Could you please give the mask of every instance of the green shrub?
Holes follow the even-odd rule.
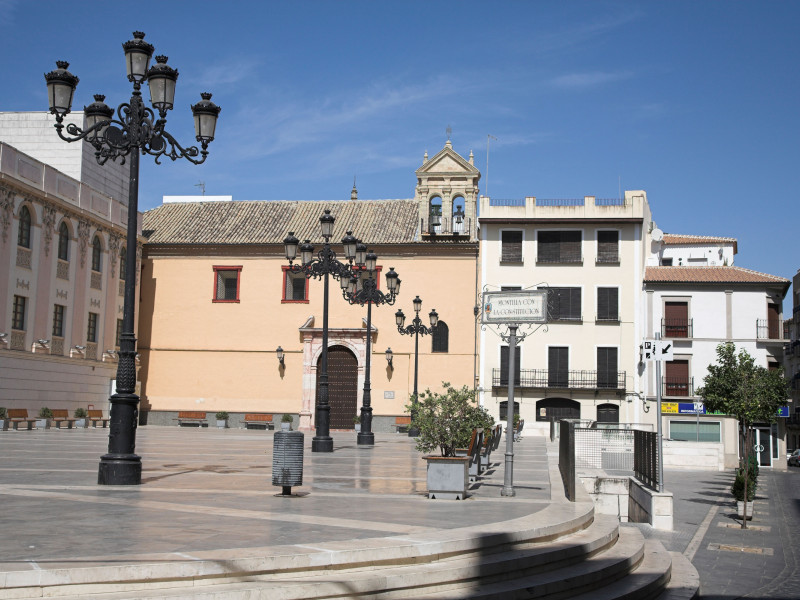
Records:
[[[79,419],[83,418],[87,418],[88,414],[87,410],[81,407],[75,409],[74,413],[74,417]]]
[[[466,386],[458,389],[443,381],[444,393],[432,393],[429,388],[420,396],[412,426],[420,432],[416,440],[416,450],[423,452],[432,452],[438,449],[442,456],[455,456],[455,448],[465,448],[469,445],[472,429],[483,428],[487,433],[494,425],[494,418],[483,408],[474,404],[474,391]],[[406,412],[413,414],[412,405],[407,405]]]
[[[731,488],[731,492],[737,501],[744,501],[744,486],[745,478],[744,473],[741,469],[737,469],[736,476]],[[747,485],[747,498],[748,502],[752,502],[754,500],[757,486],[756,482],[751,479]]]
[[[219,411],[218,413],[217,411],[215,416],[216,420],[228,420],[229,417],[229,413],[225,411]]]
[[[53,418],[53,414],[52,410],[47,407],[43,407],[39,410],[38,417],[38,418],[43,419],[49,419]]]
[[[293,415],[285,413],[284,413],[281,418],[281,422],[286,423],[292,423],[293,421]]]
[[[361,423],[361,419],[359,415],[357,414],[353,419],[354,424],[359,424]]]
[[[0,407],[0,419],[6,419],[7,417],[7,409],[4,407]]]

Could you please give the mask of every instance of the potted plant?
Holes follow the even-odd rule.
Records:
[[[291,431],[291,426],[293,422],[293,417],[291,414],[283,413],[281,420],[281,431]]]
[[[0,429],[4,430],[8,430],[9,424],[7,413],[7,409],[4,407],[0,407]]]
[[[75,421],[74,426],[77,428],[87,428],[88,424],[87,420],[88,414],[87,410],[81,407],[75,408],[74,415]]]
[[[225,411],[218,411],[215,415],[217,428],[223,429],[227,427],[227,422],[229,418],[229,413]]]
[[[52,410],[45,406],[40,409],[37,416],[38,419],[36,424],[37,428],[48,429],[51,427],[52,420],[53,414]]]
[[[355,432],[360,432],[361,428],[361,419],[359,415],[355,415],[353,419]]]
[[[485,410],[474,403],[474,391],[466,386],[459,389],[455,388],[447,382],[443,382],[443,393],[433,393],[428,389],[421,395],[415,411],[408,405],[407,410],[415,415],[411,425],[420,432],[415,442],[417,450],[428,453],[438,451],[438,454],[429,454],[423,457],[427,462],[427,477],[429,498],[463,499],[466,495],[469,461],[469,456],[456,456],[456,448],[468,447],[473,429],[482,428],[486,431],[493,426],[494,420]]]
[[[752,519],[753,511],[753,503],[755,496],[757,485],[757,478],[750,474],[751,470],[746,477],[744,469],[737,469],[735,478],[731,488],[732,494],[737,502],[737,514],[744,519]],[[746,517],[745,514],[745,483],[747,481],[747,496]]]

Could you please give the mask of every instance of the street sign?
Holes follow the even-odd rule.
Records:
[[[674,350],[672,342],[667,340],[645,340],[641,346],[642,358],[643,361],[654,361],[673,360],[674,355],[673,352]]]
[[[696,401],[692,404],[694,404],[694,411],[697,413],[704,413],[704,405],[702,401]]]
[[[485,324],[534,323],[545,323],[547,319],[547,290],[515,290],[514,291],[484,292],[482,299],[482,317],[481,322]]]

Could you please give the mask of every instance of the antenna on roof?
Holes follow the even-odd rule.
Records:
[[[205,182],[201,181],[199,183],[194,185],[194,187],[197,187],[201,188],[201,192],[204,197],[205,193]]]

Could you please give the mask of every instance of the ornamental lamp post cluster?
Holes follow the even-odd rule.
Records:
[[[415,437],[419,435],[419,431],[414,425],[417,413],[418,403],[418,346],[419,335],[426,335],[435,333],[438,322],[438,314],[434,308],[429,314],[430,328],[426,327],[422,322],[419,316],[422,305],[422,301],[418,295],[413,301],[415,316],[410,325],[405,326],[405,315],[401,309],[396,312],[395,317],[399,333],[403,335],[415,335],[415,340],[414,385],[411,410],[412,424],[409,428],[408,437]]]
[[[330,435],[330,418],[328,361],[329,277],[339,280],[341,288],[345,293],[355,275],[366,267],[367,259],[367,247],[354,237],[350,230],[341,241],[347,263],[340,262],[331,247],[330,240],[333,234],[335,219],[328,208],[320,218],[321,233],[324,239],[323,247],[315,254],[314,246],[307,240],[301,244],[292,231],[284,240],[285,255],[289,263],[289,271],[296,274],[302,273],[307,279],[322,279],[324,283],[323,303],[322,352],[316,403],[316,434],[312,441],[312,452],[333,452],[333,441]],[[300,264],[294,264],[300,250]]]
[[[64,125],[64,119],[71,111],[73,97],[79,78],[68,71],[69,63],[57,60],[57,69],[44,75],[47,85],[50,111],[56,118],[55,127],[60,138],[68,143],[85,140],[94,146],[97,161],[101,166],[109,160],[130,163],[127,233],[126,273],[136,273],[138,204],[139,154],[154,156],[158,165],[162,156],[175,160],[182,157],[195,164],[203,164],[208,154],[208,146],[213,139],[220,108],[211,101],[211,94],[201,93],[202,100],[190,108],[194,116],[196,139],[202,148],[181,146],[165,128],[167,111],[173,108],[177,70],[167,66],[167,56],[157,56],[155,66],[149,66],[155,47],[144,41],[145,33],[133,32],[133,39],[123,43],[128,79],[134,86],[130,101],[119,105],[115,111],[104,103],[105,95],[95,95],[93,103],[84,108],[85,124],[83,128],[73,123]],[[118,364],[116,393],[110,397],[110,427],[108,453],[101,457],[98,474],[98,485],[137,485],[141,483],[141,458],[134,453],[139,397],[135,393],[136,371],[136,339],[134,333],[136,276],[125,279],[123,320]],[[149,87],[153,109],[146,106],[140,89],[146,80]]]
[[[357,445],[374,445],[374,434],[371,429],[372,416],[370,378],[371,356],[371,314],[373,303],[376,307],[385,304],[393,305],[399,293],[401,281],[391,266],[386,276],[387,294],[378,289],[378,281],[375,277],[377,266],[377,255],[371,251],[366,254],[363,269],[355,270],[345,290],[343,286],[343,298],[351,304],[367,305],[367,332],[365,374],[361,412],[361,429],[357,437]]]

